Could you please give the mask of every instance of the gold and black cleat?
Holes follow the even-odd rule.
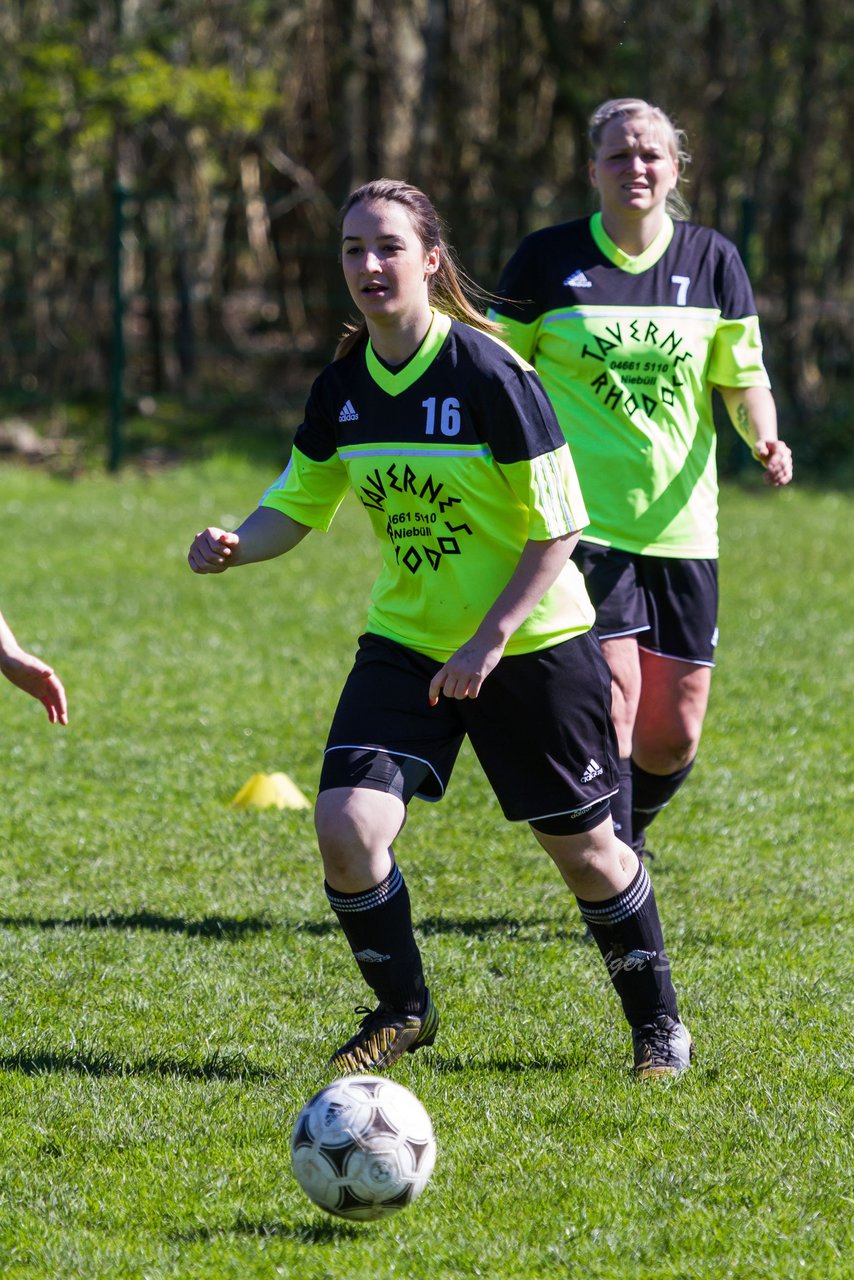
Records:
[[[371,1072],[389,1068],[405,1054],[433,1044],[439,1023],[439,1015],[428,991],[424,1012],[420,1015],[395,1011],[382,1004],[372,1011],[365,1010],[358,1032],[331,1056],[330,1065],[342,1074]]]

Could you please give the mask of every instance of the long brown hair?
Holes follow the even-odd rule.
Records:
[[[640,116],[649,119],[660,129],[671,157],[678,165],[677,186],[668,193],[665,208],[676,219],[688,219],[691,214],[690,206],[678,186],[682,181],[685,167],[690,163],[691,157],[687,149],[685,132],[676,126],[667,114],[659,107],[639,98],[622,98],[609,100],[599,105],[591,115],[588,126],[588,136],[591,158],[595,158],[601,144],[604,130],[612,121]]]
[[[470,279],[459,265],[452,250],[443,237],[442,221],[427,196],[417,188],[400,180],[382,178],[364,184],[351,193],[340,210],[339,223],[340,229],[348,212],[357,204],[368,201],[394,201],[404,206],[426,254],[436,247],[439,251],[439,265],[428,281],[428,295],[430,304],[449,316],[486,332],[498,335],[503,332],[501,326],[489,320],[478,308],[473,300],[488,304],[492,297]],[[367,323],[362,319],[346,326],[337,346],[335,358],[342,358],[366,338]]]

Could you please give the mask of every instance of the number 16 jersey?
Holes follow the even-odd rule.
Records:
[[[382,549],[382,568],[372,590],[367,629],[443,662],[470,638],[511,577],[527,540],[548,540],[581,530],[588,519],[569,450],[551,405],[533,368],[497,338],[434,311],[430,330],[413,358],[395,371],[380,362],[368,341],[325,368],[314,383],[288,466],[260,501],[313,528],[327,529],[349,487],[367,512]],[[594,615],[581,574],[568,558],[560,577],[510,639],[505,652],[524,653],[550,647],[590,628]]]

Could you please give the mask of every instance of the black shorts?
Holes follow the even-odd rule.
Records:
[[[663,656],[713,668],[718,634],[718,565],[715,559],[677,559],[635,554],[589,542],[579,541],[572,557],[584,575],[591,600],[596,610],[596,630],[600,640],[636,635],[640,647]]]
[[[414,796],[435,802],[447,788],[463,738],[467,735],[506,817],[512,822],[580,815],[590,808],[601,822],[608,812],[607,798],[617,791],[616,745],[610,715],[610,675],[594,635],[586,633],[548,649],[526,655],[504,656],[486,679],[477,698],[461,700],[440,696],[437,706],[428,705],[429,682],[443,664],[377,635],[363,635],[330,728],[319,788],[364,787],[395,793],[406,803]],[[585,830],[583,820],[569,828]]]

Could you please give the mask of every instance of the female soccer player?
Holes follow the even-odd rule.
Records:
[[[10,682],[35,698],[44,705],[51,723],[68,724],[67,701],[64,685],[51,667],[40,659],[22,649],[4,616],[0,612],[0,671]]]
[[[786,485],[792,477],[791,451],[777,436],[776,412],[763,359],[756,309],[749,281],[735,247],[714,231],[670,218],[687,210],[677,186],[685,156],[680,132],[660,109],[636,98],[604,102],[591,116],[589,174],[602,208],[594,216],[543,229],[525,238],[503,272],[493,317],[503,319],[509,342],[539,372],[572,451],[590,518],[574,554],[596,609],[596,626],[612,676],[613,716],[618,738],[620,793],[611,806],[616,830],[641,856],[645,851],[645,829],[686,779],[694,763],[707,706],[717,637],[717,485],[712,390],[719,390],[737,432],[748,442],[770,485]]]
[[[575,895],[598,943],[633,1031],[635,1068],[640,1076],[678,1073],[690,1064],[691,1041],[679,1017],[651,884],[644,866],[614,835],[608,807],[616,786],[608,672],[591,631],[593,615],[581,575],[568,556],[587,517],[566,443],[535,371],[493,335],[491,324],[468,300],[432,204],[422,192],[401,182],[380,179],[356,190],[343,207],[341,252],[345,279],[361,318],[313,386],[288,467],[235,533],[212,527],[197,535],[187,557],[195,573],[214,573],[291,551],[312,528],[327,529],[349,486],[357,493],[382,548],[382,567],[373,588],[366,628],[329,731],[315,814],[328,899],[378,1006],[330,1060],[341,1071],[372,1071],[390,1066],[404,1053],[432,1043],[439,1023],[412,928],[409,895],[392,850],[413,796],[438,801],[448,784],[462,740],[467,734],[508,820],[528,822]]]

